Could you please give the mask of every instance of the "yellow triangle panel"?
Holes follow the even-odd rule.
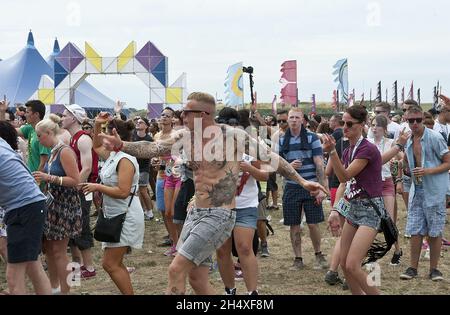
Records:
[[[136,45],[135,41],[132,41],[122,52],[118,57],[118,61],[117,59],[118,65],[118,71],[120,72],[132,58],[134,58],[135,53],[136,49]]]
[[[100,72],[102,72],[102,59],[100,55],[86,42],[85,43],[85,55],[87,60]]]
[[[167,88],[166,91],[166,103],[169,104],[178,104],[182,103],[182,89],[180,88]]]
[[[38,92],[38,99],[42,101],[43,103],[47,105],[54,104],[55,102],[55,96],[54,89],[39,89]]]

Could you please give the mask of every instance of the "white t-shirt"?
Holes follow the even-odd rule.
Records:
[[[375,142],[373,138],[368,138],[369,142],[370,142],[376,146],[379,151],[381,155],[385,152],[391,148],[392,144],[394,141],[393,139],[389,139],[385,137],[384,136],[379,145],[375,144]],[[384,182],[386,178],[388,178],[392,177],[390,169],[390,165],[389,160],[388,162],[382,165],[382,179]]]
[[[438,132],[439,133],[443,135],[445,135],[445,140],[448,141],[448,138],[450,130],[450,124],[441,124],[436,118],[435,123],[433,129],[433,130]]]
[[[254,177],[250,175],[246,182],[244,187],[240,194],[241,195],[236,196],[236,208],[239,209],[251,207],[258,207],[259,202],[258,201],[258,189],[256,181]],[[249,164],[255,159],[249,155],[243,154],[243,161]],[[239,179],[238,183],[239,183],[242,175],[242,170],[239,174]]]

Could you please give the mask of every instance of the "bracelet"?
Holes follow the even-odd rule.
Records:
[[[59,185],[62,186],[63,184],[63,177],[59,177]]]
[[[114,146],[114,151],[117,152],[121,151],[124,145],[124,142],[122,141],[118,148],[115,148]]]
[[[329,152],[329,156],[334,155],[332,154],[336,154],[336,149],[333,149],[333,150]]]
[[[404,146],[402,144],[398,143],[394,144],[401,150],[399,151],[403,151],[404,150]]]

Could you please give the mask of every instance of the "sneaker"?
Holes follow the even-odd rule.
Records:
[[[433,281],[442,281],[444,279],[442,273],[437,269],[432,269],[429,275],[429,278]]]
[[[343,291],[348,290],[349,290],[349,288],[348,284],[344,278],[344,280],[342,284],[342,290],[345,290]]]
[[[157,245],[159,247],[166,247],[174,245],[172,244],[172,240],[168,239],[165,239],[163,242]]]
[[[177,246],[172,246],[163,254],[166,256],[175,256],[177,252],[176,247]]]
[[[396,266],[400,264],[400,262],[402,255],[402,251],[401,249],[399,253],[394,252],[394,254],[391,260],[390,265],[392,266]]]
[[[314,266],[313,269],[317,270],[328,269],[329,267],[329,266],[325,257],[325,254],[324,256],[321,252],[316,254],[315,255],[316,261]]]
[[[270,253],[269,252],[267,243],[263,244],[261,244],[261,257],[270,257]]]
[[[342,284],[343,282],[340,278],[338,272],[336,271],[334,271],[328,270],[325,276],[325,282],[330,285]]]
[[[295,258],[293,265],[290,268],[290,270],[296,271],[294,270],[300,270],[304,268],[304,264],[302,258]]]
[[[404,273],[400,275],[400,279],[405,280],[409,280],[417,277],[418,273],[417,274],[417,269],[410,267],[408,267]]]
[[[243,280],[243,274],[242,270],[235,270],[235,281],[239,281]]]
[[[85,266],[81,266],[80,268],[81,272],[81,279],[88,279],[92,278],[96,276],[96,271],[95,269],[92,271],[87,270]]]
[[[236,295],[236,288],[231,289],[227,288],[225,288],[225,295]]]
[[[146,221],[150,221],[153,220],[154,216],[153,212],[150,209],[148,212],[147,210],[144,214],[144,218]]]

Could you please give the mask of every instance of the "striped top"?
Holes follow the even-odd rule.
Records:
[[[296,136],[292,135],[289,142],[289,151],[285,155],[280,153],[280,155],[290,163],[296,159],[301,161],[302,163],[301,169],[296,171],[305,179],[312,181],[317,181],[316,172],[316,167],[313,160],[313,157],[318,156],[323,156],[322,145],[320,140],[316,134],[308,131],[307,133],[308,145],[309,150],[301,149],[301,135]],[[280,147],[282,147],[284,142],[284,136],[280,138]],[[291,180],[286,179],[286,183],[293,184],[298,184]]]

